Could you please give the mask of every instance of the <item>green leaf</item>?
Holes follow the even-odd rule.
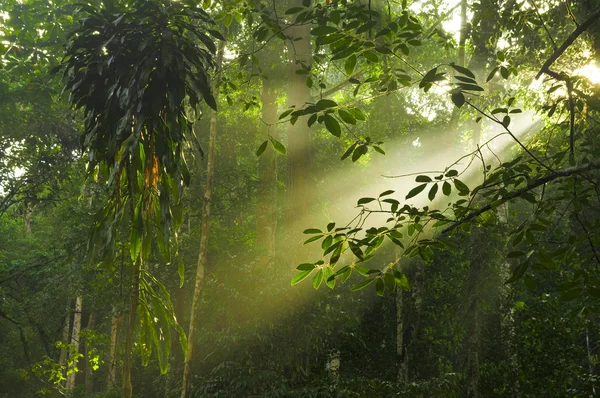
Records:
[[[303,231],[304,234],[323,234],[322,230],[311,228]]]
[[[463,106],[466,100],[462,92],[452,93],[451,98],[452,102],[459,108]]]
[[[385,155],[385,151],[381,148],[379,146],[373,145],[373,149],[377,152],[383,155]]]
[[[367,197],[366,197],[358,200],[357,204],[358,206],[370,203],[376,200],[375,198]]]
[[[458,85],[462,90],[469,91],[485,91],[484,88],[481,87],[477,85],[464,83],[458,83]]]
[[[339,105],[335,102],[335,101],[327,99],[320,99],[315,105],[318,110],[322,110],[335,107]]]
[[[434,256],[433,250],[432,250],[430,246],[424,246],[426,247],[422,247],[419,251],[419,253],[422,258],[427,264],[431,264],[433,262]]]
[[[368,279],[358,284],[351,287],[350,290],[354,292],[362,289],[366,287],[375,281],[375,278],[371,279]]]
[[[416,182],[427,183],[432,181],[432,180],[429,176],[423,175],[418,175],[415,180]]]
[[[355,143],[346,150],[342,156],[341,159],[342,160],[346,159],[346,158],[352,154],[358,144],[356,143]]]
[[[530,274],[526,274],[524,277],[524,281],[525,285],[528,290],[535,291],[536,289],[536,280]]]
[[[384,294],[385,289],[385,285],[383,279],[381,278],[377,278],[376,289],[377,296],[378,295],[382,297]]]
[[[285,12],[286,15],[289,15],[296,14],[306,9],[303,7],[294,7],[287,9]]]
[[[394,277],[391,273],[387,272],[389,273],[385,273],[383,277],[383,280],[387,289],[391,292],[393,292],[395,290],[396,286],[396,282]]]
[[[494,77],[497,72],[499,68],[500,67],[495,67],[489,74],[487,77],[486,82],[488,82]]]
[[[374,52],[370,51],[366,51],[362,53],[366,60],[370,62],[375,63],[379,62],[379,58]]]
[[[137,227],[133,226],[130,231],[130,254],[132,262],[136,262],[140,252],[141,248],[141,238],[138,233]]]
[[[312,284],[314,289],[318,289],[323,280],[323,269],[319,269],[319,270],[315,275],[313,278]]]
[[[310,238],[305,241],[304,241],[303,245],[305,245],[309,243],[313,242],[322,238],[324,236],[320,235],[317,235]]]
[[[583,289],[580,287],[576,287],[563,292],[560,297],[560,300],[565,301],[571,301],[581,296]]]
[[[458,72],[462,74],[470,77],[474,79],[475,79],[475,75],[467,68],[466,68],[453,63],[449,65]]]
[[[268,143],[268,141],[264,141],[259,147],[256,152],[256,156],[258,157],[259,156],[266,150]]]
[[[435,183],[431,188],[428,195],[428,199],[431,201],[433,201],[434,200],[438,190],[438,183]]]
[[[451,184],[446,181],[445,180],[442,186],[442,191],[444,195],[449,196],[451,193]]]
[[[272,137],[269,137],[269,139],[271,143],[275,150],[276,150],[283,155],[286,155],[287,153],[286,149],[283,144],[276,140]]]
[[[332,267],[328,265],[325,269],[325,277],[326,285],[332,290],[335,286],[336,282],[335,278],[335,274]]]
[[[293,286],[299,283],[308,277],[312,272],[312,270],[307,270],[299,273],[295,276],[294,277],[291,282],[291,286]]]
[[[304,263],[297,266],[296,269],[300,271],[311,271],[316,267],[315,264],[309,263]]]
[[[405,199],[409,199],[416,196],[417,195],[423,191],[427,185],[426,183],[419,185],[411,190],[407,195]]]
[[[467,194],[471,191],[470,190],[466,184],[465,184],[461,181],[455,178],[453,181],[454,184],[458,191],[463,194]]]
[[[341,128],[337,120],[332,116],[328,114],[326,114],[322,116],[327,130],[333,135],[339,138],[341,135]]]
[[[350,76],[353,74],[355,67],[357,63],[357,58],[355,54],[352,54],[351,56],[347,58],[344,65],[344,69],[347,75]]]
[[[344,110],[341,109],[337,111],[341,119],[345,122],[349,124],[354,125],[356,124],[356,120],[354,116],[353,116],[348,112]]]
[[[338,30],[337,28],[329,26],[319,26],[311,30],[311,35],[316,36],[325,36],[331,33],[337,32]]]
[[[383,192],[379,195],[380,199],[381,197],[390,195],[396,192],[393,190],[387,190]]]

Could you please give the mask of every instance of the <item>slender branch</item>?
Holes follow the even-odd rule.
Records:
[[[340,90],[346,86],[350,83],[350,79],[356,79],[360,77],[362,77],[362,72],[360,73],[355,74],[327,90],[323,92],[318,95],[313,96],[313,99],[322,98],[326,98]]]
[[[502,204],[520,196],[529,191],[543,185],[556,179],[569,176],[587,171],[600,169],[600,161],[595,161],[578,166],[556,171],[534,180],[532,180],[524,187],[510,193],[493,203],[484,206],[471,212],[464,217],[443,230],[442,233],[446,233],[454,229],[464,223],[472,220],[482,214]]]
[[[600,7],[584,22],[575,29],[563,43],[550,57],[544,64],[536,76],[536,80],[544,73],[548,74],[549,69],[552,65],[566,50],[577,38],[591,26],[594,22],[600,18]]]

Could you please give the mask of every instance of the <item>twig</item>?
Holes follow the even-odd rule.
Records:
[[[558,178],[572,176],[570,175],[592,170],[600,169],[600,161],[596,161],[594,162],[590,162],[580,166],[572,167],[556,171],[552,173],[531,181],[525,187],[512,192],[491,204],[486,205],[477,210],[473,211],[464,217],[443,230],[442,233],[446,233],[454,229],[460,225],[471,220],[488,211],[504,203],[520,196],[529,191],[545,184]]]
[[[584,22],[575,29],[563,43],[550,57],[544,64],[536,76],[537,80],[543,73],[548,73],[549,69],[552,65],[566,50],[577,38],[593,24],[596,20],[600,18],[600,7]]]

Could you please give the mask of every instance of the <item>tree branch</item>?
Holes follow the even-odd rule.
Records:
[[[461,219],[456,221],[451,225],[442,231],[444,234],[454,229],[463,223],[471,221],[480,215],[502,204],[520,196],[529,191],[554,180],[558,178],[567,177],[576,174],[592,170],[600,169],[600,161],[597,161],[578,166],[568,168],[548,174],[535,180],[531,180],[527,185],[527,186],[512,192],[503,197],[492,204],[488,204],[476,210],[474,210]]]
[[[566,50],[577,38],[593,24],[596,20],[600,18],[600,7],[584,22],[575,29],[563,43],[550,57],[544,64],[541,69],[536,76],[537,80],[543,73],[548,73],[549,69],[552,65]]]

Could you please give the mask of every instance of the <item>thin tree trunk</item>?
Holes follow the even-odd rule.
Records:
[[[82,298],[83,296],[78,295],[76,299],[75,309],[73,319],[73,326],[71,336],[71,345],[74,347],[72,352],[77,355],[79,351],[79,337],[81,325]],[[75,386],[75,382],[76,372],[74,371],[67,376],[66,387],[67,391],[71,391]],[[73,367],[76,365],[77,358],[70,358],[70,361]]]
[[[116,378],[116,368],[117,364],[116,360],[117,354],[117,345],[122,322],[122,314],[120,313],[118,314],[114,313],[111,320],[111,342],[109,354],[108,372],[107,385],[107,390],[111,390],[115,384]]]
[[[276,153],[270,148],[259,157],[258,177],[259,181],[258,184],[256,216],[256,222],[257,244],[266,259],[272,258],[275,253],[276,206],[276,188],[277,174]],[[267,125],[267,134],[278,140],[277,123],[277,109],[275,89],[275,81],[271,78],[264,78],[262,92],[262,119]]]
[[[86,360],[85,369],[85,386],[87,392],[93,392],[93,375],[92,366],[90,362],[90,352],[91,348],[88,340],[86,340],[85,349],[85,356]],[[95,315],[93,311],[90,314],[86,330],[93,331],[95,327]]]
[[[307,124],[306,118],[301,117],[294,125],[289,127],[288,139],[287,219],[290,220],[290,227],[295,229],[298,218],[306,214],[311,200],[311,192],[309,180],[310,162],[310,130]],[[289,82],[288,91],[289,105],[301,109],[308,103],[312,101],[310,89],[306,84],[306,75],[297,74],[296,71],[303,69],[310,70],[312,62],[312,49],[310,32],[311,24],[301,24],[291,27],[288,31],[290,39],[287,43],[290,62],[288,77]],[[291,6],[302,6],[302,1],[295,1]]]
[[[404,330],[403,313],[404,299],[403,289],[396,287],[396,349],[397,383],[402,384],[406,383],[408,381],[407,368],[405,361]]]
[[[61,342],[68,344],[71,324],[70,325],[71,319],[71,301],[67,306],[67,314],[65,318],[65,323],[63,327],[62,336]],[[59,359],[59,363],[60,367],[64,369],[67,361],[68,353],[67,349],[63,346],[60,351]]]
[[[200,306],[200,301],[204,287],[205,277],[205,267],[207,262],[208,246],[208,238],[210,222],[210,212],[214,171],[215,155],[215,144],[217,132],[217,112],[213,110],[211,113],[211,118],[208,148],[207,173],[202,210],[201,238],[200,245],[190,317],[190,321],[187,338],[187,347],[184,358],[184,366],[183,373],[181,398],[187,398],[191,384],[191,368],[196,334],[197,318]],[[224,48],[224,42],[220,42],[216,62],[219,70],[222,64]],[[215,87],[218,86],[218,76],[215,80]],[[215,100],[218,100],[218,94],[215,89]]]
[[[125,349],[123,361],[122,378],[122,398],[132,398],[131,367],[131,361],[133,346],[133,340],[139,296],[140,276],[142,268],[142,253],[140,251],[132,271],[132,288],[130,296],[130,305],[127,328],[126,334]]]

